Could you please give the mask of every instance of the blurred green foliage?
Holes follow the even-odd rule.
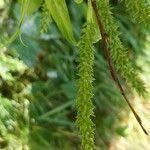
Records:
[[[26,46],[21,43],[19,38],[8,48],[1,48],[0,51],[0,148],[9,149],[21,149],[44,150],[48,149],[53,150],[70,150],[81,149],[80,144],[80,140],[77,133],[77,130],[74,124],[76,117],[76,111],[74,107],[74,101],[77,90],[76,84],[77,74],[77,64],[76,57],[78,52],[76,48],[71,46],[60,33],[54,24],[54,22],[49,22],[50,24],[47,33],[40,33],[41,8],[38,10],[40,11],[26,17],[21,29],[22,33],[21,37],[23,42]],[[113,136],[128,136],[127,127],[121,124],[128,116],[121,111],[126,109],[126,105],[125,103],[110,77],[107,65],[100,50],[96,44],[94,71],[95,78],[94,85],[94,91],[95,95],[94,99],[95,109],[95,118],[94,122],[96,126],[96,143],[97,149],[107,149],[111,143]],[[144,56],[144,42],[148,34],[145,28],[130,22],[126,13],[120,3],[116,3],[112,0],[112,4],[114,7],[115,17],[119,19],[119,26],[122,32],[121,39],[131,51],[128,51],[128,55],[133,59],[134,65],[140,72],[142,69],[136,65],[136,58],[141,55]],[[2,12],[2,16],[0,20],[0,38],[4,37],[7,39],[14,30],[18,20],[20,12],[20,6],[14,1],[8,0],[3,4],[0,1],[0,11]],[[69,7],[71,19],[74,27],[75,37],[79,38],[82,25],[85,20],[85,15],[86,7],[85,2],[78,6],[72,1],[67,1]]]

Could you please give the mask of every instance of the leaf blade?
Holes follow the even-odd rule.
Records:
[[[49,11],[50,11],[51,14],[59,29],[63,35],[67,40],[73,44],[77,43],[75,41],[75,39],[73,33],[72,26],[68,10],[65,0],[47,0],[45,1]]]

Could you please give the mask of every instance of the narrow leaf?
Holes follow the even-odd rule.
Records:
[[[40,6],[42,2],[42,0],[30,0],[28,9],[27,10],[27,14],[29,15],[37,11]]]
[[[72,27],[69,15],[68,10],[66,3],[66,1],[64,0],[47,0],[45,1],[48,8],[52,16],[52,17],[56,23],[59,29],[62,33],[65,38],[70,42],[73,44],[75,44],[75,39],[73,34]]]

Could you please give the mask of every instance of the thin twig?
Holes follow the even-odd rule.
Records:
[[[128,98],[127,98],[123,88],[116,74],[116,72],[113,66],[113,64],[111,56],[109,50],[109,39],[108,35],[105,30],[102,19],[100,13],[100,11],[98,9],[96,0],[91,0],[92,4],[97,20],[98,25],[101,35],[102,39],[103,49],[106,59],[108,63],[111,76],[114,81],[118,87],[122,95],[126,101],[128,105],[133,113],[137,121],[146,135],[148,135],[148,134],[144,127],[143,127],[141,119],[132,106],[129,101]]]

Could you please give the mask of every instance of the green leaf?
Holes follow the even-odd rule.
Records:
[[[15,48],[20,57],[23,61],[28,67],[32,67],[34,66],[36,62],[37,56],[40,51],[41,50],[39,46],[35,41],[30,38],[30,39],[29,41],[29,37],[24,35],[23,38],[24,42],[27,43],[27,46],[24,46],[22,43],[18,42],[19,39],[13,42],[14,43],[10,46],[13,48]]]
[[[73,44],[77,43],[75,41],[75,40],[72,29],[72,27],[68,11],[67,6],[65,0],[47,0],[45,1],[48,8],[52,16],[52,17],[56,23],[59,29],[62,33],[65,38],[70,42]]]
[[[28,4],[29,2],[28,7],[26,13],[27,15],[31,15],[33,13],[37,11],[40,6],[42,2],[42,0],[29,0]],[[21,4],[22,2],[22,0],[18,0],[18,3]]]
[[[67,82],[69,83],[65,83],[61,85],[61,87],[64,93],[68,98],[69,99],[74,99],[76,95],[77,89],[75,82]]]
[[[40,6],[42,2],[42,0],[30,0],[28,9],[27,10],[27,15],[29,15],[37,11]]]

